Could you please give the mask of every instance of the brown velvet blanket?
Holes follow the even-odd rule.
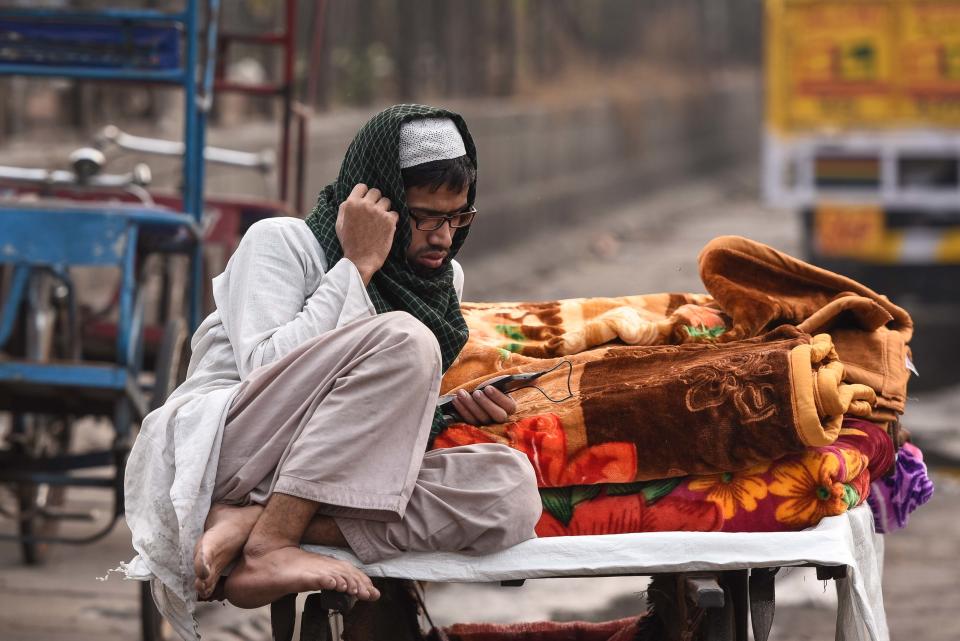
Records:
[[[886,423],[893,421],[903,412],[909,375],[906,363],[910,356],[908,344],[913,332],[913,323],[908,313],[884,296],[851,279],[811,265],[764,245],[741,237],[723,236],[708,243],[699,255],[701,278],[714,303],[730,317],[730,326],[718,340],[727,341],[756,336],[782,324],[791,324],[810,334],[826,332],[832,336],[838,354],[845,366],[845,381],[869,385],[877,392],[878,402],[870,420]]]
[[[656,346],[607,346],[564,357],[543,359],[515,355],[499,375],[541,370],[566,360],[570,367],[561,367],[537,381],[538,387],[513,392],[520,408],[513,422],[483,428],[494,440],[550,457],[550,463],[539,472],[541,488],[607,482],[620,482],[736,471],[814,446],[831,444],[837,437],[843,414],[868,415],[876,397],[868,386],[842,384],[842,368],[828,335],[810,336],[786,325],[759,338],[719,344],[711,342]],[[473,389],[487,377],[462,381],[458,387]],[[537,429],[538,421],[557,422],[560,430]],[[458,430],[455,424],[437,438]]]

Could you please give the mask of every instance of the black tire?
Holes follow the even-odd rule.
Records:
[[[150,406],[151,410],[160,407],[179,384],[185,380],[190,354],[189,335],[186,322],[183,318],[174,318],[167,321],[156,359],[154,370],[155,381]]]
[[[18,507],[20,511],[19,522],[19,536],[23,538],[34,536],[52,536],[56,534],[58,522],[36,513],[41,495],[45,493],[48,498],[44,499],[45,506],[52,507],[62,505],[64,496],[63,488],[24,483],[17,486]],[[25,540],[21,540],[21,556],[24,564],[30,566],[43,565],[48,560],[50,549],[50,543]]]
[[[186,321],[182,318],[175,318],[167,321],[156,359],[154,371],[155,379],[150,405],[151,411],[161,406],[177,386],[185,380],[190,353],[189,337]],[[173,631],[163,618],[156,606],[152,596],[150,582],[143,581],[140,587],[141,636],[143,641],[166,641],[173,637]]]
[[[142,641],[168,641],[175,638],[171,627],[163,618],[155,604],[152,595],[150,582],[141,580],[140,585],[141,636]]]
[[[59,508],[64,504],[66,496],[66,486],[29,483],[19,483],[16,487],[18,511],[18,529],[20,537],[53,537],[59,529],[59,520],[48,514],[47,510]],[[30,426],[19,446],[24,457],[41,458],[62,455],[68,453],[72,429],[72,419],[68,417],[37,415],[29,417],[36,423]],[[50,549],[49,543],[26,540],[21,540],[21,554],[24,565],[41,565],[47,561]]]
[[[74,318],[70,311],[70,299],[58,293],[55,278],[43,271],[31,275],[27,308],[24,312],[25,354],[27,359],[42,362],[58,359],[69,359],[79,354],[78,336],[73,325]],[[16,437],[14,446],[20,458],[31,460],[40,460],[68,454],[73,428],[73,417],[55,414],[29,413],[14,416]],[[54,513],[65,501],[67,488],[61,485],[29,483],[19,483],[15,486],[18,508],[18,530],[21,537],[54,537],[59,529],[59,522]],[[50,543],[21,540],[21,551],[23,562],[28,565],[39,565],[46,561],[50,548]],[[35,318],[47,320],[34,324],[30,321]]]

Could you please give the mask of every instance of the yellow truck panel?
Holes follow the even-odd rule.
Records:
[[[766,36],[767,123],[773,129],[781,133],[858,128],[897,128],[923,126],[960,126],[960,0],[766,0]]]
[[[899,45],[901,56],[902,117],[911,123],[955,126],[960,125],[960,2],[940,0],[902,2]]]

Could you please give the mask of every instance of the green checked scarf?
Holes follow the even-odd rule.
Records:
[[[407,264],[405,253],[411,240],[404,186],[399,165],[399,130],[404,122],[420,118],[445,117],[452,119],[460,131],[468,155],[476,167],[477,159],[475,145],[464,121],[460,115],[442,109],[419,105],[398,105],[389,108],[373,117],[357,134],[347,151],[337,179],[320,192],[316,205],[306,222],[317,238],[331,266],[344,255],[335,228],[339,205],[347,198],[356,184],[361,183],[377,188],[391,201],[393,209],[399,213],[397,229],[389,255],[383,266],[370,281],[367,290],[378,313],[393,311],[406,311],[424,323],[437,338],[441,350],[443,372],[449,367],[467,341],[468,330],[462,315],[453,282],[453,268],[448,261],[437,276],[429,278],[416,275]],[[469,227],[456,229],[448,256],[451,260],[465,241]],[[473,205],[476,189],[475,183],[469,186],[468,203]],[[434,433],[440,428],[437,418],[434,422]]]

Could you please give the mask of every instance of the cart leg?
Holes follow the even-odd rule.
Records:
[[[418,611],[419,604],[414,593],[415,588],[412,581],[374,577],[372,581],[382,596],[376,601],[359,601],[344,617],[343,641],[378,641],[382,639],[393,641],[417,641],[422,639]]]
[[[289,594],[272,603],[270,607],[271,611],[271,625],[273,641],[292,641],[294,632],[296,613],[296,594]]]
[[[780,568],[757,568],[750,571],[749,586],[749,597],[753,634],[755,641],[767,641],[772,627],[775,610],[775,576]]]
[[[748,625],[748,570],[737,570],[724,573],[725,588],[729,591],[733,609],[734,627],[734,638],[738,641],[747,641],[748,635],[747,631]]]
[[[340,639],[339,626],[335,626],[331,613],[344,613],[352,607],[356,599],[345,594],[337,592],[311,593],[306,599],[301,619],[300,641],[336,641]]]
[[[333,641],[340,638],[339,630],[332,629],[330,614],[334,612],[344,613],[351,608],[356,599],[345,594],[336,592],[320,592],[309,594],[305,600],[300,623],[300,641]],[[273,641],[293,641],[296,619],[296,604],[297,594],[289,594],[270,604],[272,637]]]
[[[165,621],[154,603],[151,590],[151,583],[148,581],[140,581],[140,609],[141,637],[142,641],[162,641],[166,638],[165,631]]]
[[[330,612],[322,601],[324,595],[316,593],[307,596],[301,618],[300,641],[332,641],[332,636],[329,624],[329,618]]]

